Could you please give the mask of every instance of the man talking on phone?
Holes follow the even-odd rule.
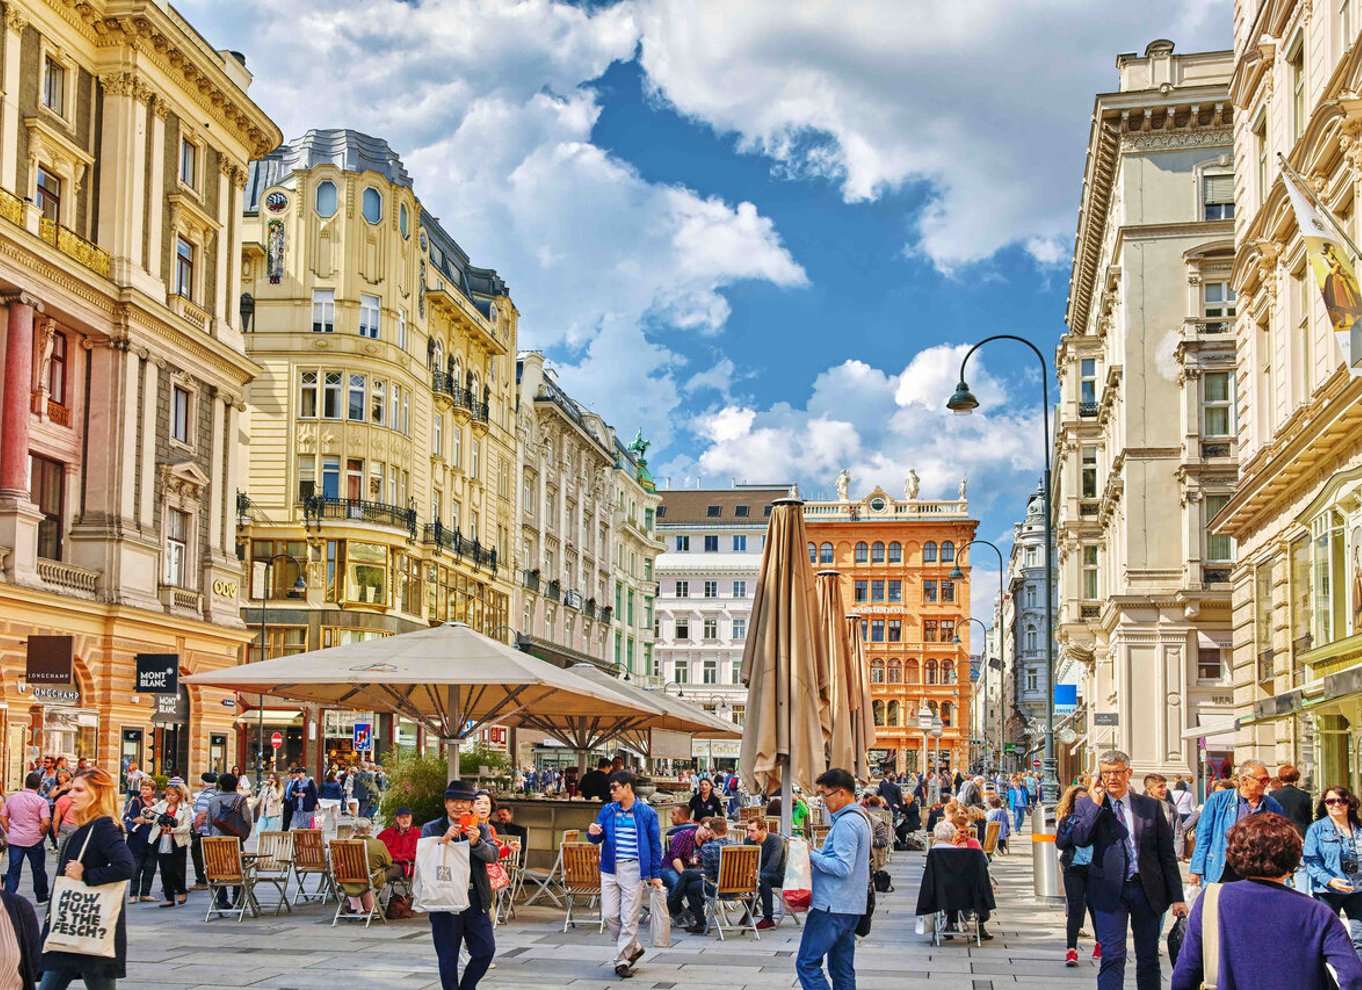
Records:
[[[421,838],[437,838],[444,842],[469,842],[469,906],[462,912],[432,911],[429,915],[433,940],[437,954],[442,990],[474,990],[491,965],[496,950],[489,911],[493,903],[491,885],[487,873],[487,864],[497,861],[499,854],[486,825],[479,824],[472,810],[476,793],[471,786],[459,780],[448,782],[444,797],[446,814],[424,825]],[[461,980],[458,971],[460,944],[466,944],[470,955]]]
[[[1162,913],[1171,908],[1175,915],[1187,914],[1171,828],[1155,800],[1130,791],[1131,769],[1128,755],[1112,749],[1099,756],[1099,768],[1086,795],[1079,798],[1072,813],[1059,827],[1056,843],[1060,850],[1093,847],[1086,898],[1094,919],[1102,960],[1097,982],[1099,990],[1121,990],[1124,984],[1127,931],[1134,932],[1137,990],[1158,990],[1161,985],[1158,938]]]

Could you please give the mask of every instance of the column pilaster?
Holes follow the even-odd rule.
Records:
[[[23,193],[18,187],[18,137],[20,113],[18,104],[21,76],[20,51],[22,33],[28,22],[13,3],[6,5],[3,38],[4,48],[3,103],[0,107],[0,186],[22,197]]]

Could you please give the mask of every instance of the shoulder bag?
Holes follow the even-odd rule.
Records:
[[[868,882],[867,893],[866,910],[859,920],[855,932],[857,936],[864,937],[868,936],[872,927],[873,915],[876,907],[875,896],[875,886],[873,880],[874,872],[872,868],[870,882]],[[873,846],[874,826],[869,815],[858,806],[853,808],[865,822],[869,831],[871,852],[868,853],[868,859],[873,862]]]
[[[1218,899],[1223,884],[1217,883],[1207,884],[1201,899],[1202,903],[1201,926],[1203,971],[1202,990],[1216,990],[1219,975],[1220,953],[1218,915]]]
[[[129,881],[122,880],[96,886],[63,875],[55,878],[48,915],[48,931],[42,947],[43,953],[60,952],[107,958],[116,958],[116,932],[118,920],[126,898]],[[76,861],[81,863],[97,823],[92,822]]]

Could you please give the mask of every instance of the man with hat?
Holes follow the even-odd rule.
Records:
[[[409,879],[412,875],[420,833],[412,826],[412,811],[410,807],[403,806],[396,809],[394,817],[396,823],[382,830],[377,837],[389,850],[393,863],[387,870],[386,879],[390,881]]]
[[[207,889],[206,874],[202,850],[202,837],[211,834],[207,815],[210,803],[217,793],[217,772],[207,771],[201,774],[202,787],[195,796],[193,807],[194,816],[191,840],[191,857],[195,874],[194,890]]]
[[[435,911],[429,914],[443,990],[474,990],[491,965],[495,951],[493,928],[489,912],[494,900],[486,866],[499,858],[499,852],[486,825],[478,823],[471,813],[476,791],[463,781],[455,780],[448,783],[444,796],[445,815],[424,825],[420,838],[438,838],[442,842],[469,842],[469,907],[460,913]],[[460,979],[458,972],[459,950],[465,943],[471,956]]]

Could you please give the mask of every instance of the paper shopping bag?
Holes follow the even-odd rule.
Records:
[[[656,948],[663,948],[670,947],[672,943],[671,932],[672,925],[667,902],[667,893],[665,888],[650,887],[650,903],[649,907],[651,944]]]
[[[438,837],[421,838],[417,844],[413,889],[413,910],[419,912],[461,912],[470,906],[469,891],[470,869],[469,846],[467,842],[442,842]]]
[[[812,895],[811,868],[808,843],[804,840],[791,838],[788,842],[785,863],[785,872],[781,896],[791,911],[806,911],[810,908]]]

